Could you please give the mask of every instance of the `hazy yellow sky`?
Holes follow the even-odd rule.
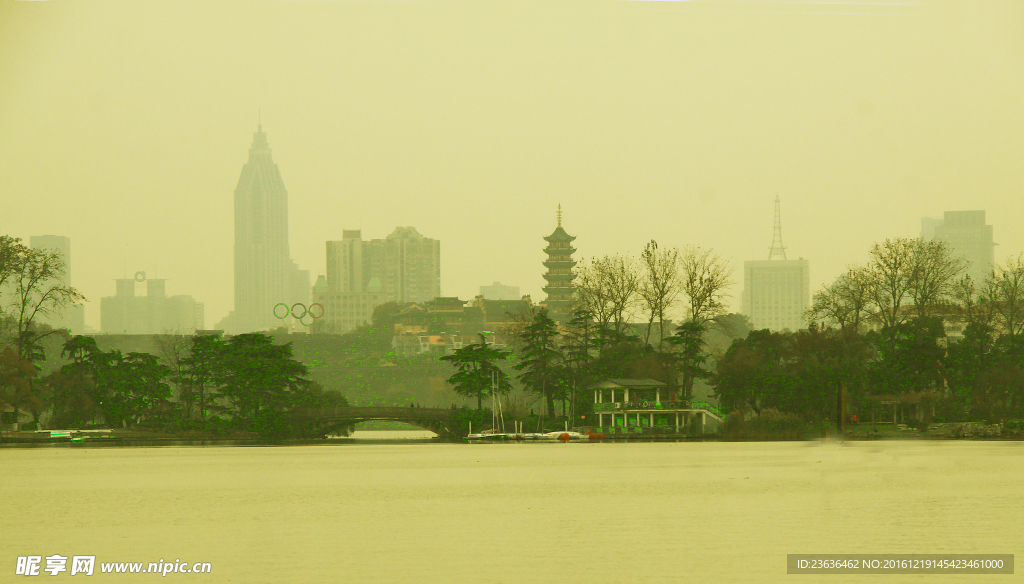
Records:
[[[775,195],[783,200],[783,234],[790,256],[810,259],[813,289],[832,279],[848,264],[863,261],[870,243],[889,237],[918,235],[921,216],[940,216],[943,210],[985,209],[995,230],[997,260],[1024,251],[1024,82],[1024,4],[1018,0],[891,2],[637,2],[548,0],[188,2],[73,0],[0,3],[0,233],[24,238],[51,233],[72,238],[72,281],[88,298],[87,323],[99,328],[99,297],[114,295],[113,279],[141,270],[168,279],[168,294],[191,294],[206,304],[206,325],[211,328],[233,306],[233,194],[260,112],[290,197],[291,251],[301,268],[324,273],[324,241],[340,238],[343,229],[362,229],[364,238],[384,237],[400,224],[442,241],[442,293],[471,299],[481,286],[500,280],[542,300],[543,236],[553,231],[558,202],[582,256],[638,252],[650,238],[670,247],[696,244],[713,248],[741,270],[743,260],[768,258]]]

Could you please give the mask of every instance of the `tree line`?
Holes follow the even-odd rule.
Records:
[[[854,266],[815,294],[806,315],[810,324],[807,330],[792,332],[754,331],[745,339],[735,341],[718,364],[711,381],[726,408],[760,413],[768,408],[816,420],[831,419],[844,423],[851,415],[891,417],[894,409],[913,403],[915,419],[947,421],[984,420],[998,422],[1024,417],[1024,341],[1024,254],[993,267],[983,282],[975,282],[967,273],[967,261],[956,255],[946,242],[917,239],[892,239],[871,246],[868,263]]]
[[[293,358],[291,344],[276,345],[268,334],[254,333],[225,338],[219,335],[158,336],[161,355],[100,349],[92,336],[70,336],[66,330],[52,328],[44,322],[85,299],[77,290],[65,284],[66,266],[58,251],[28,248],[18,239],[0,235],[0,363],[0,411],[5,411],[4,422],[17,424],[22,411],[30,413],[36,425],[48,414],[50,427],[81,427],[93,424],[117,427],[148,425],[183,430],[221,428],[256,431],[266,435],[288,435],[296,430],[290,427],[290,415],[300,410],[348,404],[340,393],[325,390],[307,379],[307,367]],[[61,356],[70,361],[59,369],[43,376],[42,364],[47,356],[43,341],[52,335],[64,340]]]
[[[292,415],[303,410],[348,405],[341,393],[325,390],[306,378],[307,367],[293,358],[291,344],[277,345],[268,334],[252,333],[223,338],[219,334],[164,338],[181,349],[171,358],[141,352],[102,351],[91,336],[73,336],[64,345],[62,354],[69,362],[51,374],[39,377],[30,360],[19,357],[8,348],[0,356],[0,383],[17,390],[6,395],[14,403],[29,410],[38,424],[44,411],[51,414],[49,425],[56,427],[84,427],[96,424],[108,427],[159,427],[175,430],[244,430],[277,437],[293,436],[299,429],[292,426]]]
[[[668,383],[666,399],[692,400],[694,380],[709,377],[706,337],[713,326],[729,328],[738,318],[727,318],[726,302],[731,281],[731,266],[711,250],[693,246],[681,249],[663,248],[651,240],[637,258],[626,255],[603,256],[582,263],[575,271],[575,296],[572,312],[564,322],[556,324],[547,310],[539,307],[525,317],[511,336],[512,350],[500,350],[482,343],[466,345],[441,359],[452,364],[457,371],[447,380],[458,394],[477,399],[479,409],[484,399],[494,394],[505,395],[512,391],[511,377],[515,377],[527,392],[537,397],[548,417],[555,419],[559,401],[564,415],[591,411],[588,389],[593,383],[616,377],[651,377]],[[678,308],[684,312],[685,323],[675,328],[668,317]],[[508,372],[497,364],[503,361],[515,361]]]

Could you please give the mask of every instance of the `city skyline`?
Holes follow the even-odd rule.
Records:
[[[561,202],[581,259],[616,253],[637,255],[651,238],[664,247],[709,247],[731,262],[738,283],[744,260],[759,256],[771,234],[764,220],[776,195],[787,201],[787,244],[813,264],[811,292],[866,258],[870,245],[888,238],[917,236],[920,218],[952,210],[985,209],[997,236],[996,262],[1024,251],[1024,197],[1024,122],[1016,112],[1024,86],[1017,54],[1024,41],[1012,26],[1018,7],[999,1],[963,14],[959,3],[932,7],[901,17],[764,15],[774,26],[740,15],[694,15],[687,3],[616,3],[616,9],[562,10],[553,5],[481,6],[469,12],[433,2],[416,5],[417,19],[398,19],[381,6],[307,4],[298,12],[271,4],[247,13],[245,26],[231,24],[237,11],[230,2],[194,13],[92,1],[57,10],[53,3],[7,2],[0,8],[0,68],[9,82],[0,89],[0,167],[8,194],[2,231],[25,240],[40,233],[59,233],[75,241],[75,286],[88,297],[86,324],[99,328],[99,299],[109,294],[110,280],[144,270],[205,303],[208,326],[219,322],[233,306],[232,192],[260,113],[289,189],[290,256],[315,279],[326,262],[324,241],[338,239],[345,224],[377,234],[407,224],[446,243],[441,294],[472,299],[482,282],[514,282],[535,299],[542,299],[544,252],[536,242],[551,231],[551,215]],[[425,29],[447,30],[455,17],[468,26],[452,31],[444,45],[426,42]],[[111,18],[147,22],[144,35],[103,27]],[[165,47],[180,27],[194,27],[194,36],[170,56]],[[572,38],[534,34],[539,23],[578,31]],[[731,310],[739,311],[742,283],[731,288]],[[386,43],[368,32],[383,27],[395,33]],[[731,56],[712,70],[703,64],[724,53]]]

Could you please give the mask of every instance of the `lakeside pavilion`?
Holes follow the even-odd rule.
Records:
[[[634,431],[663,433],[688,431],[702,433],[715,429],[723,422],[722,418],[706,408],[692,407],[690,403],[678,400],[673,392],[669,392],[665,383],[650,378],[636,379],[615,378],[592,386],[594,393],[594,411],[597,417],[599,431],[618,432]]]

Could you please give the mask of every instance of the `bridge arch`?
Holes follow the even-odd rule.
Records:
[[[340,407],[327,409],[307,411],[297,416],[295,421],[304,426],[309,436],[324,437],[333,430],[367,421],[380,420],[399,421],[420,427],[433,432],[442,438],[452,438],[458,435],[451,421],[453,410],[441,408],[380,407]]]

